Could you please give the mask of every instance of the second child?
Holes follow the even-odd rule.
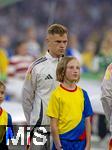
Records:
[[[4,110],[1,106],[2,102],[4,101],[5,95],[5,90],[6,88],[3,82],[0,81],[0,150],[8,150],[7,141],[7,140],[12,138],[13,136],[13,128],[11,115]]]

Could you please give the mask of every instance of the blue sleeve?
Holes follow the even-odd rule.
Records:
[[[93,111],[92,108],[89,97],[86,91],[84,90],[83,89],[84,99],[84,109],[83,113],[84,117],[88,117],[93,115]]]
[[[12,119],[10,114],[8,112],[8,126],[12,126]]]
[[[8,113],[8,123],[7,127],[6,136],[7,137],[11,139],[14,135],[14,133],[12,121],[11,115]]]

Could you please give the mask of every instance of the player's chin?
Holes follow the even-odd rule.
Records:
[[[60,49],[59,52],[60,54],[64,54],[65,50],[64,49]]]
[[[63,54],[58,54],[57,57],[63,57],[65,55]]]
[[[60,54],[60,56],[64,56],[64,52],[60,52],[59,56]]]

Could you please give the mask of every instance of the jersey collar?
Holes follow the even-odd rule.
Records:
[[[76,88],[72,90],[68,89],[61,84],[60,83],[60,87],[65,90],[71,92],[75,92],[77,89],[77,85]]]
[[[46,53],[46,58],[52,61],[58,61],[62,58],[56,58],[52,57],[48,51]]]

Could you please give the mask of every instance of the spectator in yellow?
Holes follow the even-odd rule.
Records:
[[[0,38],[0,80],[6,80],[7,75],[8,61],[7,53],[6,52],[2,45],[5,39],[4,40],[4,36],[1,35]]]

